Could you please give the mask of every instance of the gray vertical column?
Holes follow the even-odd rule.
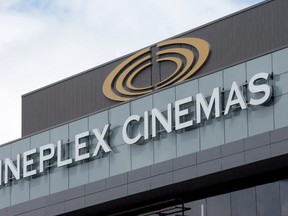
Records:
[[[200,151],[200,147],[199,132],[200,130],[195,121],[194,120],[194,125],[190,128],[182,130],[176,132],[177,140],[176,139],[177,145],[177,157],[181,156],[195,152]],[[188,117],[184,119],[187,120],[196,119],[195,104],[195,97],[198,92],[199,92],[198,79],[176,86],[176,100],[184,99],[184,98],[193,96],[192,97],[193,102],[186,104],[185,108],[189,109],[190,115],[189,113]],[[183,107],[182,105],[181,109],[185,109]]]
[[[69,188],[71,188],[82,185],[88,183],[88,163],[81,161],[79,161],[76,165],[69,168]],[[88,118],[85,118],[69,123],[69,140],[71,144],[69,148],[70,148],[71,155],[75,155],[75,135],[88,131]]]
[[[152,61],[152,67],[151,74],[152,80],[151,85],[155,85],[153,84],[160,82],[160,66],[158,62],[157,61],[158,57],[156,53],[157,53],[158,49],[157,46],[153,46],[151,47]]]
[[[264,185],[256,186],[256,190],[257,208],[257,216],[272,216],[270,215],[276,216],[280,216],[280,194],[279,188],[280,190],[279,182],[275,182],[273,183],[266,184]]]
[[[248,109],[248,135],[251,136],[268,131],[273,130],[274,128],[273,111],[273,107],[271,103],[269,106],[258,106],[257,109],[258,110]],[[272,72],[272,58],[271,54],[269,54],[252,60],[247,62],[247,80],[250,80],[252,76],[256,74],[261,72],[270,73]]]
[[[235,141],[241,139],[246,138],[248,135],[248,123],[247,110],[243,110],[239,109],[233,111],[230,115],[223,117],[225,122],[225,142],[227,143]],[[247,80],[246,75],[246,67],[245,63],[243,63],[226,69],[224,69],[223,74],[224,81],[223,86],[225,91],[231,89],[231,85],[235,80],[239,86],[242,86],[246,81]],[[225,96],[227,100],[228,95],[229,94],[225,95]],[[225,103],[224,106],[225,108]]]
[[[69,170],[67,166],[61,167],[53,166],[55,167],[51,167],[50,172],[50,194],[58,192],[64,190],[68,189],[68,174]],[[68,124],[66,124],[59,127],[50,130],[50,142],[55,145],[57,145],[58,140],[62,140],[62,141],[64,145],[63,149],[69,150],[68,149],[68,145],[65,144],[68,143],[69,138],[68,135]],[[67,159],[69,155],[65,155],[65,159]],[[65,154],[68,154],[69,151],[66,151]]]
[[[174,132],[170,133],[168,133],[162,128],[164,127],[160,127],[159,128],[164,130],[165,131],[161,132],[158,133],[156,138],[154,138],[154,163],[158,163],[166,160],[171,159],[176,157],[176,135]],[[153,107],[158,108],[167,118],[167,104],[175,102],[175,87],[173,87],[153,94]],[[160,123],[156,121],[158,125]]]
[[[30,177],[26,178],[21,178],[19,181],[12,184],[11,191],[11,205],[14,205],[23,202],[28,201],[30,198],[30,194],[29,189],[30,191],[30,185],[29,183],[31,179]],[[25,138],[27,139],[20,140],[16,142],[11,144],[11,156],[14,160],[17,156],[17,154],[21,154],[26,151],[30,149],[30,138]]]
[[[44,196],[49,194],[49,169],[43,170],[45,171],[35,178],[30,179],[30,200]],[[47,131],[42,133],[35,135],[31,137],[31,149],[35,149],[33,148],[39,149],[39,147],[47,144],[50,142],[49,131]],[[34,163],[36,163],[38,172],[39,172],[39,157],[37,157]]]
[[[136,169],[153,164],[153,155],[154,157],[153,148],[153,139],[150,139],[140,144],[135,144],[131,146],[132,156],[132,169]],[[131,115],[138,115],[142,117],[144,116],[144,111],[149,111],[151,116],[152,105],[153,103],[153,96],[151,95],[149,96],[143,97],[139,99],[135,100],[131,102]],[[144,134],[144,127],[143,122],[137,127],[133,127],[133,135],[135,135],[140,132],[143,136]]]
[[[100,154],[95,157],[90,159],[88,163],[89,178],[89,182],[91,182],[109,177],[109,156],[112,152],[108,153],[106,153]],[[92,130],[97,128],[99,131],[103,131],[104,126],[109,123],[108,122],[108,110],[89,116],[89,125],[88,127],[89,131],[93,131]],[[98,141],[94,135],[92,141],[92,146],[90,147],[92,154],[91,152],[92,155],[98,143]],[[108,136],[108,145],[109,143],[109,134]]]
[[[205,119],[199,126],[200,128],[200,140],[201,150],[205,150],[206,149],[224,144],[224,120],[222,116],[221,119],[212,118],[206,121]],[[212,92],[215,87],[220,87],[222,90],[223,86],[223,75],[222,71],[220,71],[199,79],[199,92],[201,92],[205,97],[211,96]],[[206,99],[210,102],[210,97]]]
[[[4,208],[10,206],[11,204],[11,184],[9,183],[2,186],[0,190],[0,208]],[[11,144],[7,144],[9,145],[1,146],[0,149],[0,157],[2,160],[2,164],[3,165],[3,159],[8,158],[6,157],[11,158]],[[2,169],[2,177],[4,179],[3,173],[4,175],[4,173]],[[3,167],[5,166],[2,166],[2,168],[3,170]],[[3,184],[3,182],[1,183]]]
[[[227,216],[231,216],[231,206],[230,197],[230,193],[226,194],[225,194],[213,197],[207,199],[207,216]]]
[[[112,148],[112,152],[109,154],[110,158],[110,176],[113,176],[121,173],[130,171],[131,169],[131,146],[126,144],[125,143],[123,139],[122,134],[123,125],[125,121],[130,115],[130,103],[126,103],[119,106],[113,108],[109,110],[109,122],[112,126],[111,128],[111,132],[110,143]]]
[[[280,194],[281,210],[281,216],[287,216],[288,214],[288,180],[286,179],[281,181],[280,182]]]
[[[231,193],[231,212],[232,216],[255,216],[257,215],[256,204],[256,191],[254,186],[253,188],[249,188],[247,189],[241,190],[234,192]]]

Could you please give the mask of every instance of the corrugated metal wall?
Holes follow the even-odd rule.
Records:
[[[209,42],[211,46],[211,56],[206,64],[195,76],[195,78],[211,73],[223,68],[280,48],[288,45],[288,26],[285,20],[288,20],[288,0],[275,0],[265,2],[264,4],[225,18],[181,35],[178,37],[199,37]],[[102,92],[102,84],[106,76],[125,58],[122,58],[73,77],[33,92],[22,96],[22,136],[28,135],[96,111],[104,109],[117,104],[117,103],[106,98]],[[167,68],[154,65],[152,70],[142,74],[136,81],[136,85],[151,85],[162,79]],[[155,59],[156,47],[153,45],[152,50],[153,59]]]

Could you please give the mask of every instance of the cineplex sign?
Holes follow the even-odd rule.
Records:
[[[200,93],[176,101],[168,104],[166,110],[160,110],[156,107],[150,110],[145,111],[142,115],[131,115],[123,122],[122,136],[125,143],[129,145],[138,144],[145,144],[148,140],[158,138],[160,133],[169,133],[199,126],[203,122],[213,118],[220,118],[227,115],[235,110],[243,110],[249,107],[258,106],[266,104],[271,100],[272,92],[270,74],[262,72],[253,76],[246,84],[239,86],[237,82],[232,82],[231,88],[224,92],[219,87],[215,87],[208,97]],[[109,137],[113,132],[113,125],[107,124],[102,128],[97,128],[77,134],[74,142],[64,143],[61,139],[55,143],[48,143],[42,146],[26,151],[21,154],[17,154],[16,158],[5,158],[0,160],[0,185],[8,184],[12,179],[16,181],[22,178],[35,177],[46,173],[45,171],[51,167],[63,167],[76,166],[81,162],[86,162],[94,159],[101,160],[101,155],[105,154],[112,153]],[[184,74],[182,69],[182,76],[173,79],[172,83],[176,80],[189,77]],[[195,73],[201,66],[199,64],[197,70],[192,69],[186,70]],[[203,65],[208,55],[206,51],[205,57],[201,61]],[[197,61],[201,55],[201,49],[199,49]],[[115,94],[113,97],[120,97]],[[96,143],[91,141],[96,139]],[[113,81],[109,84],[113,85]],[[120,81],[120,85],[124,84]]]
[[[269,73],[258,73],[251,78],[248,84],[240,87],[235,81],[232,83],[225,106],[222,103],[224,95],[220,87],[214,88],[210,97],[206,97],[201,93],[167,104],[166,116],[157,108],[145,111],[142,116],[138,115],[130,115],[123,124],[122,136],[125,142],[130,145],[137,144],[143,144],[143,141],[158,137],[159,131],[161,125],[167,133],[169,133],[193,126],[198,125],[203,121],[213,118],[218,118],[227,115],[237,109],[246,109],[250,106],[257,106],[262,105],[270,101],[272,93],[272,89],[269,83],[270,77]],[[18,154],[14,162],[10,157],[0,161],[0,180],[1,184],[7,184],[11,175],[17,180],[28,177],[37,175],[42,173],[53,164],[58,167],[73,165],[80,161],[87,161],[99,155],[101,151],[107,153],[111,152],[111,148],[108,141],[108,135],[110,131],[111,124],[106,124],[103,129],[96,128],[91,131],[87,131],[76,135],[72,148],[74,148],[73,154],[64,159],[62,155],[67,155],[65,151],[67,145],[72,145],[72,143],[63,143],[61,139],[55,144],[50,143],[34,149]],[[137,124],[144,124],[142,131],[131,132]],[[243,94],[243,88],[247,88],[249,96],[258,95],[256,98],[245,96]],[[97,138],[96,146],[91,146],[89,139]],[[194,119],[185,118],[192,115]]]

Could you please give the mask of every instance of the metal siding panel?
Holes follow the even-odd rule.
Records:
[[[151,80],[151,85],[156,83],[160,82],[161,78],[160,80],[160,69],[159,64],[153,64],[152,66],[151,75],[152,79]],[[156,56],[156,52],[158,51],[158,48],[155,46],[154,46],[151,48],[152,52],[152,61],[155,62],[159,58]]]
[[[137,75],[137,78],[134,80],[133,85],[136,87],[146,87],[151,85],[152,81],[152,79],[151,75],[152,71],[150,67],[148,68],[147,68]]]
[[[27,134],[26,129],[27,131],[29,121],[28,120],[30,112],[28,112],[29,105],[29,101],[28,103],[30,97],[26,98],[28,97],[22,97],[22,101],[21,106],[22,104],[22,110],[21,115],[22,113],[22,119],[21,123],[22,127],[21,135],[24,136],[24,134]]]
[[[194,77],[197,78],[211,73],[228,66],[244,61],[262,54],[282,47],[288,44],[288,25],[285,24],[288,17],[288,2],[285,0],[278,0],[264,3],[262,5],[223,19],[191,31],[178,37],[199,37],[208,41],[211,46],[211,55],[208,61]],[[102,92],[102,83],[110,72],[121,62],[127,57],[110,62],[110,63],[94,69],[27,95],[22,98],[22,136],[28,135],[33,133],[56,125],[106,108],[119,103],[110,100],[105,97]],[[158,82],[161,78],[160,73],[160,69],[153,65],[153,73],[149,71],[140,75],[135,83],[141,85],[146,85]],[[156,46],[152,45],[152,60],[156,61]],[[162,67],[162,70],[168,70],[172,68],[168,65]]]
[[[268,4],[233,16],[229,18],[205,27],[197,31],[189,33],[184,36],[189,37],[195,37],[200,36],[209,42],[211,46],[211,55],[208,61],[199,73],[197,73],[195,77],[199,77],[207,74],[210,72],[214,72],[227,66],[232,65],[258,55],[264,52],[272,49],[273,37],[273,25],[271,17],[272,12]]]
[[[276,11],[276,13],[273,13],[273,24],[274,30],[273,34],[274,42],[274,47],[282,47],[282,46],[287,44],[288,42],[288,36],[287,38],[288,32],[288,24],[287,26],[288,15],[287,10],[288,12],[288,7],[287,0],[278,0],[272,4],[273,6],[273,8],[271,7],[273,11]]]

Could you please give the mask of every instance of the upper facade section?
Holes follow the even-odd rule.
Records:
[[[275,0],[265,2],[259,5],[224,18],[165,41],[156,44],[132,54],[84,72],[72,77],[22,96],[22,136],[26,136],[62,123],[108,108],[117,104],[154,91],[190,78],[198,78],[224,68],[284,47],[288,45],[288,26],[286,22],[288,18],[288,0]]]
[[[153,61],[151,53],[151,48],[147,48],[140,51],[129,57],[121,63],[108,75],[103,84],[103,93],[108,98],[115,101],[127,101],[134,98],[168,86],[175,83],[180,83],[194,75],[204,64],[208,58],[210,50],[209,44],[204,40],[197,38],[176,38],[178,39],[168,40],[157,44],[158,51],[156,52],[157,60]],[[169,64],[168,75],[173,66],[166,62],[171,62],[175,64],[176,68],[168,77],[164,78],[165,76],[158,82],[151,85],[144,87],[135,86],[136,80],[140,73],[148,72],[146,69],[150,67],[150,72],[153,65],[162,67]],[[153,70],[150,73],[151,76],[153,74]],[[139,83],[141,86],[141,79]],[[164,62],[164,64],[160,63]]]

